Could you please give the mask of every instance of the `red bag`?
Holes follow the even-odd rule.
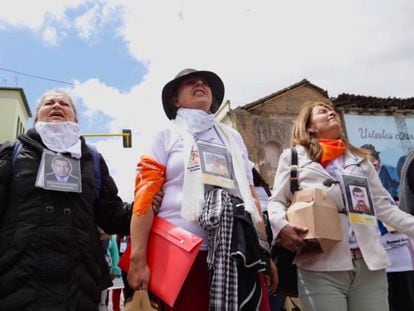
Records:
[[[159,217],[154,218],[148,242],[148,263],[151,273],[149,285],[149,291],[153,293],[172,308],[175,302],[202,244],[202,238]],[[127,248],[121,257],[118,266],[125,272],[129,271],[131,246],[129,243]]]

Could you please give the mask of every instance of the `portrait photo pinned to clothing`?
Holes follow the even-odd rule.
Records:
[[[234,188],[233,174],[231,162],[229,155],[224,147],[203,143],[197,143],[198,147],[202,172],[203,179],[204,183],[222,187],[227,188]]]
[[[51,190],[69,192],[81,192],[81,185],[80,162],[76,159],[51,152],[45,150],[42,156],[42,158],[38,172],[38,177],[36,182],[36,186]]]
[[[346,197],[346,201],[349,213],[349,216],[351,223],[367,224],[371,224],[376,225],[376,219],[371,196],[369,189],[368,182],[365,177],[346,175],[342,175],[343,183],[345,189]]]
[[[373,214],[372,208],[370,207],[368,202],[367,200],[367,196],[366,189],[363,187],[355,186],[351,186],[350,189],[352,194],[353,202],[353,208],[352,208],[354,212],[361,212],[371,214]]]

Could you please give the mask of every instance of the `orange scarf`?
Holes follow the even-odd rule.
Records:
[[[317,139],[320,144],[322,148],[322,155],[320,161],[319,159],[320,164],[324,167],[326,167],[329,162],[337,158],[343,154],[346,149],[345,143],[340,139],[335,140],[325,139]]]
[[[165,171],[166,169],[164,165],[151,158],[147,156],[142,156],[137,166],[138,172],[136,176],[135,183],[135,195],[133,209],[133,213],[137,215],[142,215],[146,213],[148,209],[152,206],[152,200],[155,194],[160,191],[165,179]]]

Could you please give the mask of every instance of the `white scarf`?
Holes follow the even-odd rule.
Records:
[[[77,158],[81,158],[81,145],[79,125],[73,122],[43,122],[39,121],[35,123],[35,129],[39,134],[44,145],[49,149],[56,152],[62,153],[66,152],[71,153],[72,157]]]
[[[202,176],[201,169],[197,170],[188,170],[191,154],[191,150],[193,146],[197,149],[197,145],[193,133],[189,128],[188,123],[193,124],[196,128],[198,124],[203,124],[202,128],[208,123],[199,122],[198,117],[205,118],[206,112],[200,114],[197,109],[187,109],[186,114],[179,113],[182,108],[178,110],[176,119],[173,121],[179,133],[183,140],[184,150],[184,169],[183,200],[181,210],[181,216],[189,220],[198,220],[200,216],[205,203],[204,194],[204,185],[202,181]],[[245,210],[250,213],[255,224],[259,223],[261,219],[257,210],[255,204],[248,182],[243,158],[241,157],[242,152],[228,129],[223,125],[215,121],[213,115],[212,124],[222,138],[227,149],[231,154],[235,178],[237,182],[238,189],[245,204]],[[188,110],[193,110],[194,112]]]

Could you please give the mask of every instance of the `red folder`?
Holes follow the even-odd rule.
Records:
[[[154,218],[148,242],[148,263],[151,273],[149,285],[149,291],[153,293],[172,308],[198,253],[203,239],[202,238],[159,217]],[[118,266],[127,273],[129,269],[131,245],[129,243],[127,248],[121,257]]]

